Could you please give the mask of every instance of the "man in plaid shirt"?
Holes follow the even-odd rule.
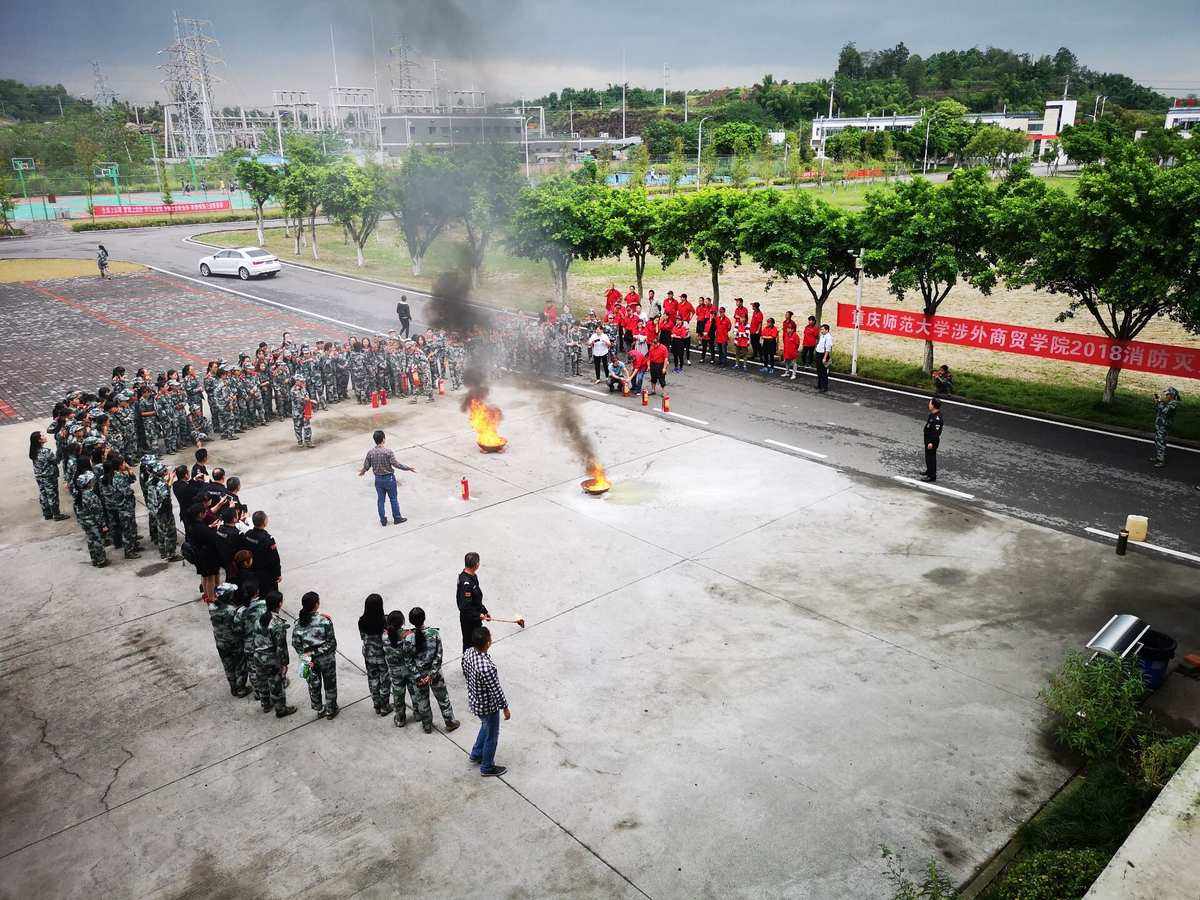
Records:
[[[497,670],[488,652],[492,642],[490,632],[486,627],[481,626],[474,632],[472,644],[464,653],[461,664],[468,692],[470,710],[481,719],[481,726],[470,756],[471,763],[480,765],[481,777],[502,776],[508,767],[495,765],[494,758],[498,742],[501,711],[505,720],[512,718],[499,680]]]

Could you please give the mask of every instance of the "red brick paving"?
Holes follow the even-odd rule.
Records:
[[[47,418],[55,401],[75,389],[93,390],[110,381],[112,367],[124,364],[130,376],[142,365],[154,373],[191,363],[201,369],[206,360],[221,357],[233,360],[240,351],[252,352],[260,340],[277,347],[285,329],[294,341],[343,340],[347,337],[332,324],[161,275],[137,273],[107,279],[81,278],[0,284],[0,422]]]

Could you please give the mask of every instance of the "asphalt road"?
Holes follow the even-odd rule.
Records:
[[[1130,512],[1150,516],[1150,543],[1200,558],[1200,451],[1172,448],[1167,469],[1155,470],[1149,463],[1151,442],[947,401],[943,409],[946,424],[939,454],[939,486],[960,502],[973,503],[1073,533],[1086,533],[1087,528],[1116,533]],[[835,380],[829,394],[817,395],[809,374],[793,382],[717,370],[697,364],[669,380],[672,414],[694,425],[850,470],[891,478],[917,478],[923,468],[921,437],[926,399],[917,391],[883,389]],[[350,330],[396,328],[395,305],[402,290],[288,265],[276,279],[245,283],[218,277],[204,282],[261,302],[276,304],[323,317]],[[197,264],[206,249],[185,241],[189,235],[244,226],[236,224],[74,234],[54,231],[0,245],[0,256],[92,257],[98,240],[104,242],[113,258],[139,262],[183,277],[198,278]],[[572,391],[625,405],[638,401],[609,397],[587,378],[570,381]],[[416,325],[420,325],[430,300],[418,291],[408,291]],[[661,415],[653,404],[646,414]],[[913,483],[912,490],[929,490]]]

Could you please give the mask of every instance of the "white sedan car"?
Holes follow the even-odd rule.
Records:
[[[218,274],[235,275],[244,280],[259,276],[275,277],[281,269],[281,264],[277,257],[267,251],[257,247],[246,247],[237,249],[221,250],[200,260],[199,267],[200,274],[205,277]]]

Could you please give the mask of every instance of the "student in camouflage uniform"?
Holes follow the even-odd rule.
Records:
[[[86,537],[92,565],[98,568],[108,566],[108,561],[104,547],[104,534],[106,530],[104,509],[100,499],[95,490],[96,477],[91,471],[85,471],[76,478],[77,493],[75,503],[75,517]]]
[[[334,719],[338,713],[336,675],[336,639],[331,618],[327,615],[319,612],[319,594],[309,591],[304,594],[301,600],[301,611],[293,631],[292,644],[297,653],[306,663],[306,679],[308,683],[312,708],[317,711],[317,718]]]
[[[135,412],[132,406],[133,395],[127,390],[122,390],[116,397],[117,405],[113,415],[119,421],[123,440],[121,448],[122,455],[128,460],[136,459],[138,455],[138,442],[135,418]]]
[[[264,407],[257,374],[250,363],[243,363],[242,376],[246,399],[247,424],[251,426],[264,425],[266,421]]]
[[[410,402],[416,402],[417,398],[416,394],[418,390],[426,396],[428,402],[435,402],[435,381],[429,359],[423,351],[415,343],[410,347],[413,363],[412,374],[418,382]]]
[[[318,394],[319,382],[319,377],[311,349],[306,345],[302,345],[300,353],[300,358],[295,376],[303,378],[305,392],[315,405],[320,405],[320,398]],[[293,418],[295,415],[295,405],[293,400]]]
[[[264,422],[270,422],[278,415],[274,402],[274,393],[269,364],[264,361],[256,364],[253,370],[253,376],[258,387],[262,407]]]
[[[1155,395],[1155,454],[1152,461],[1157,469],[1165,466],[1168,432],[1173,422],[1180,399],[1180,392],[1175,387],[1168,387],[1164,392],[1163,396]]]
[[[328,404],[338,402],[335,367],[331,347],[331,342],[325,342],[319,361],[321,384],[322,408],[327,408]]]
[[[262,703],[267,702],[269,688],[260,681],[258,668],[254,664],[254,630],[259,618],[266,609],[266,599],[260,596],[257,579],[247,578],[239,589],[238,598],[239,606],[235,614],[235,619],[242,644],[242,650],[248,677],[255,699]]]
[[[172,454],[178,451],[176,411],[173,400],[165,383],[159,389],[153,403],[155,426],[163,439],[166,454]]]
[[[306,390],[306,380],[304,376],[298,373],[294,379],[295,383],[291,391],[291,403],[293,427],[297,445],[309,448],[313,448],[312,439],[311,418],[305,418],[305,410],[306,402],[310,399]]]
[[[447,358],[451,388],[456,391],[461,389],[463,385],[463,377],[466,367],[466,351],[461,339],[455,335],[447,347]]]
[[[175,411],[175,419],[177,443],[181,447],[189,442],[189,437],[191,429],[188,419],[188,405],[187,398],[181,383],[177,381],[170,381],[167,386]]]
[[[236,585],[227,582],[218,585],[214,592],[214,599],[208,609],[216,647],[233,696],[244,697],[252,691],[247,684],[247,662],[244,655],[241,626],[237,616],[239,608],[236,604],[238,589]]]
[[[364,391],[369,401],[371,395],[379,390],[378,375],[380,355],[370,338],[363,340],[363,356],[365,369],[364,386]]]
[[[153,391],[148,387],[143,387],[139,393],[135,408],[142,427],[143,445],[149,452],[157,452],[160,438],[162,437],[156,414],[156,401]]]
[[[349,370],[353,389],[358,403],[362,404],[366,402],[366,357],[359,340],[355,338],[352,342],[348,360]]]
[[[209,437],[212,432],[211,425],[204,416],[199,406],[189,406],[187,422],[191,440],[199,448]]]
[[[39,501],[44,519],[54,521],[62,521],[69,517],[60,511],[58,479],[58,460],[55,452],[47,446],[47,438],[42,432],[36,431],[30,434],[30,446],[29,455],[32,463],[34,476],[38,487]]]
[[[416,701],[411,678],[411,645],[404,640],[408,633],[404,628],[404,614],[399,610],[388,613],[386,620],[386,630],[382,643],[383,650],[392,692],[392,705],[395,711],[394,720],[395,727],[404,727],[407,723],[405,695],[406,691],[412,696],[414,708]]]
[[[279,419],[290,418],[291,414],[290,393],[289,383],[291,376],[290,370],[282,358],[276,358],[270,365],[270,377],[273,394],[275,414]]]
[[[438,629],[425,626],[425,611],[419,607],[414,607],[409,614],[411,630],[405,640],[406,644],[412,644],[410,653],[414,718],[421,721],[424,733],[431,733],[433,729],[432,715],[429,699],[430,689],[437,700],[447,733],[457,729],[460,723],[454,719],[453,711],[447,688],[441,672],[443,651]]]
[[[263,713],[274,709],[277,719],[297,713],[297,708],[286,703],[284,678],[288,663],[287,631],[289,627],[285,619],[278,614],[283,598],[281,593],[272,590],[265,599],[265,611],[253,622],[253,663],[263,690],[262,705]]]
[[[179,561],[182,557],[177,554],[177,535],[174,519],[170,486],[173,475],[164,463],[156,462],[151,469],[146,488],[146,498],[149,520],[155,523],[151,527],[152,536],[162,559],[171,562]]]
[[[209,361],[202,383],[204,391],[207,396],[210,414],[212,421],[214,432],[224,432],[222,414],[223,405],[217,401],[217,386],[219,382],[218,365],[217,361]]]
[[[132,487],[135,477],[126,462],[119,454],[111,452],[105,464],[105,473],[100,481],[99,488],[108,518],[110,534],[114,535],[114,546],[124,546],[126,558],[135,559],[140,556],[139,536],[136,520],[136,501]]]
[[[349,364],[347,352],[342,344],[337,344],[333,356],[337,397],[339,401],[348,399],[348,388],[350,375],[349,370]]]
[[[363,615],[358,619],[358,624],[369,689],[371,693],[376,714],[382,716],[393,711],[391,700],[391,684],[388,667],[384,652],[384,635],[385,621],[382,597],[374,592],[365,599]]]

